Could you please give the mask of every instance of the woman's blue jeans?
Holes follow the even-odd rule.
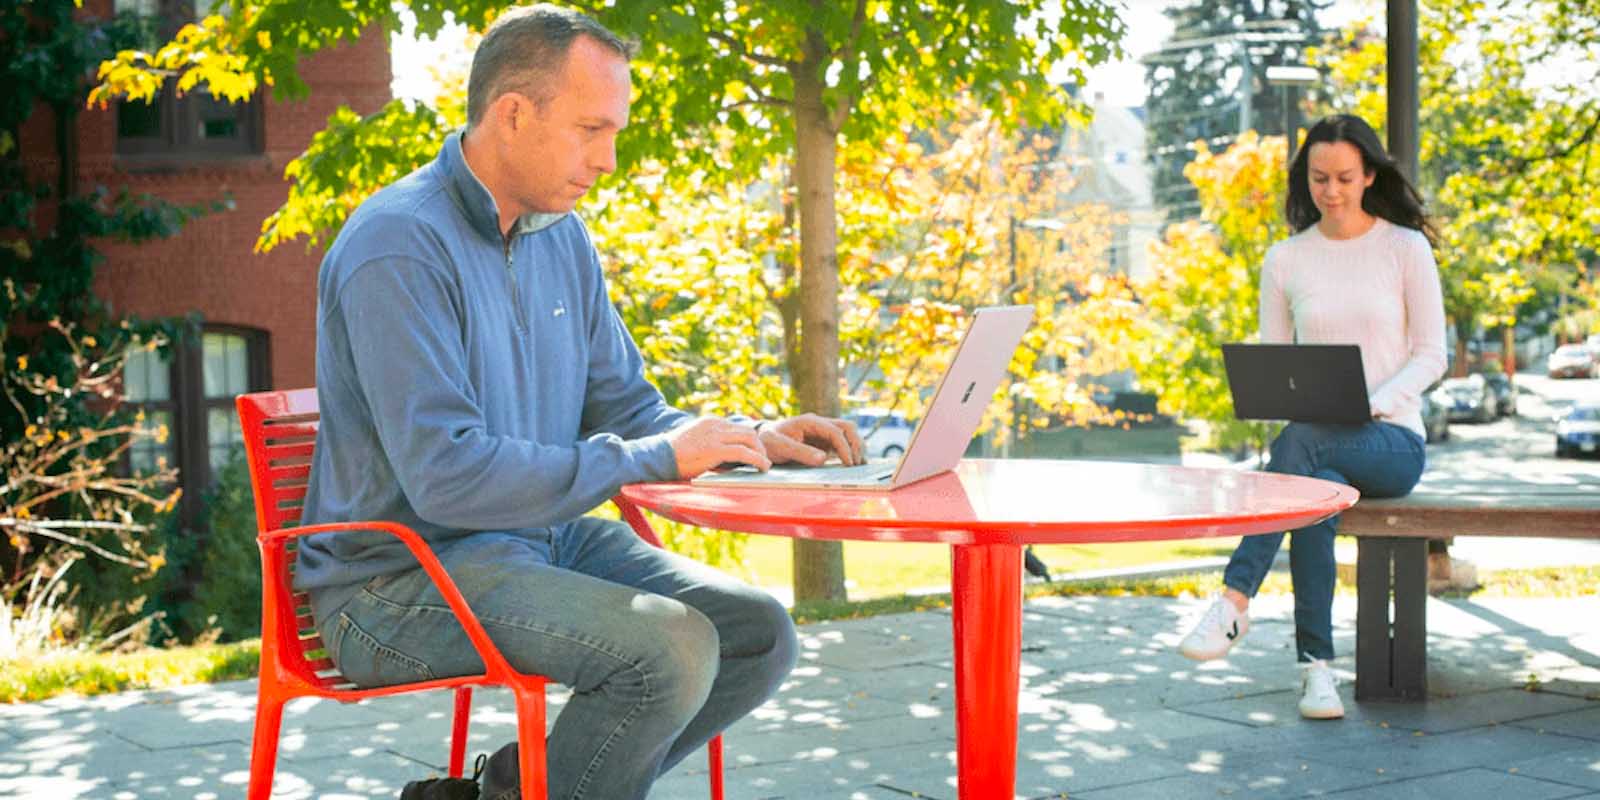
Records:
[[[772,696],[796,662],[796,631],[784,607],[769,595],[699,563],[644,543],[623,523],[585,517],[540,537],[482,532],[439,550],[439,557],[490,636],[516,670],[544,675],[573,689],[547,741],[550,798],[644,799],[656,777]],[[463,630],[427,576],[418,568],[369,581],[334,608],[317,608],[318,629],[341,672],[363,687],[483,672],[484,667]]]
[[[1419,480],[1425,464],[1424,440],[1409,428],[1377,421],[1361,425],[1289,423],[1272,443],[1267,471],[1326,479],[1355,487],[1365,497],[1398,497],[1409,493]],[[1338,519],[1337,515],[1320,523],[1292,531],[1290,549],[1297,655],[1300,662],[1334,658],[1331,612],[1336,576],[1334,540]],[[1225,569],[1224,584],[1248,597],[1254,597],[1270,569],[1285,533],[1281,532],[1244,537]]]

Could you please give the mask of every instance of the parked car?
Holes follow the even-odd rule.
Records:
[[[1503,372],[1497,372],[1484,373],[1485,380],[1496,397],[1499,416],[1514,416],[1517,412],[1517,390],[1509,377]]]
[[[1434,388],[1422,394],[1421,410],[1425,431],[1425,441],[1430,443],[1449,440],[1449,418],[1447,408],[1442,404],[1433,400],[1432,395]]]
[[[864,449],[869,458],[898,458],[906,451],[914,426],[906,417],[897,412],[868,408],[850,413],[846,418],[855,424],[863,438]]]
[[[1547,357],[1547,374],[1552,378],[1574,377],[1587,378],[1600,377],[1600,356],[1583,344],[1568,344],[1558,348]]]
[[[1600,451],[1600,402],[1588,401],[1577,403],[1564,414],[1557,418],[1555,452],[1557,457],[1595,454]]]
[[[1450,421],[1467,420],[1483,423],[1491,421],[1499,415],[1497,397],[1482,373],[1444,379],[1434,394],[1434,399],[1445,407]]]

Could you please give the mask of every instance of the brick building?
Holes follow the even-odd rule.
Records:
[[[262,221],[287,198],[283,168],[303,151],[337,106],[347,105],[362,115],[376,111],[391,98],[391,69],[386,35],[374,30],[361,40],[303,58],[298,69],[312,91],[304,101],[276,101],[263,93],[247,104],[229,105],[196,91],[180,99],[165,91],[156,104],[135,103],[82,112],[76,130],[80,187],[123,187],[187,205],[230,197],[235,208],[191,221],[178,237],[133,245],[105,241],[95,289],[115,314],[146,318],[200,315],[202,323],[194,344],[167,360],[145,355],[130,361],[126,388],[130,400],[143,403],[156,418],[167,421],[173,434],[166,444],[147,443],[131,456],[136,468],[164,458],[180,467],[186,498],[200,498],[214,467],[225,462],[239,436],[231,398],[240,391],[308,386],[314,384],[315,284],[320,255],[292,242],[264,255],[253,252]],[[87,0],[81,14],[103,18],[116,10],[192,19],[194,0]],[[55,153],[54,123],[45,112],[31,119],[19,142],[23,153]]]

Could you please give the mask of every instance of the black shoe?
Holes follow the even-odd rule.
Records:
[[[1052,581],[1051,576],[1044,562],[1036,556],[1031,546],[1027,546],[1024,551],[1024,568],[1030,574],[1042,579],[1048,583]]]
[[[434,778],[406,783],[400,795],[400,800],[478,800],[479,794],[478,780],[484,769],[485,757],[480,755],[472,778]]]
[[[478,796],[483,800],[520,800],[520,769],[519,750],[517,742],[513,741],[499,749],[486,759],[480,755],[476,774],[481,774],[481,790]]]

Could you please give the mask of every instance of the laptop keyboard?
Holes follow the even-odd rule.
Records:
[[[789,467],[780,465],[773,468],[774,471],[790,472],[804,475],[807,480],[823,482],[846,481],[866,483],[873,480],[886,481],[894,474],[895,463],[871,463],[849,466]]]

